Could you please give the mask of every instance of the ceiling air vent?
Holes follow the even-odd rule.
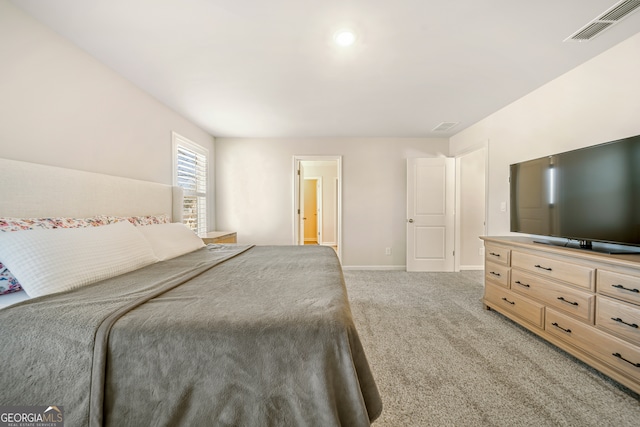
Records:
[[[433,127],[432,132],[445,132],[456,126],[459,122],[442,122],[434,128]]]
[[[619,22],[624,18],[628,16],[639,8],[640,8],[640,0],[622,0],[614,5],[596,18],[588,23],[566,39],[563,41],[587,41],[591,39],[613,25]]]
[[[570,40],[579,41],[585,41],[589,40],[594,37],[598,34],[606,29],[614,23],[610,22],[592,22],[575,34],[570,37]]]

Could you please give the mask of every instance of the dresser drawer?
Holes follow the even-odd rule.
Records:
[[[640,381],[640,348],[630,343],[602,332],[598,330],[598,335],[594,346],[591,350],[598,357],[605,362],[623,373],[637,382]]]
[[[516,251],[512,251],[511,258],[511,264],[513,268],[517,268],[529,271],[547,278],[551,278],[563,281],[588,290],[594,290],[595,269],[580,265],[570,263],[560,260],[547,258]]]
[[[545,319],[545,331],[575,346],[584,349],[588,349],[590,343],[593,339],[594,328],[566,315],[552,309],[547,309]]]
[[[507,248],[489,244],[485,244],[485,258],[487,261],[507,266],[510,265],[510,258],[511,250]]]
[[[486,261],[485,264],[485,279],[490,281],[503,287],[508,288],[509,286],[509,279],[510,267],[505,266],[497,264],[492,262]]]
[[[597,298],[596,321],[596,325],[601,328],[613,332],[619,336],[628,340],[636,344],[640,344],[640,307],[623,302],[615,300],[599,295]]]
[[[570,318],[551,309],[546,310],[545,330],[551,334],[587,352],[632,378],[635,382],[640,380],[640,348],[627,342],[612,336],[593,327],[584,324],[575,319]]]
[[[537,327],[543,328],[544,306],[521,296],[501,287],[487,282],[485,285],[485,303],[491,306],[495,306],[505,310]]]
[[[640,304],[640,277],[632,276],[600,269],[597,270],[597,287],[598,293],[610,296],[637,304]]]
[[[586,292],[567,286],[527,273],[514,269],[511,273],[511,289],[516,292],[538,300],[547,305],[555,308],[591,324],[594,324],[594,315],[595,295],[591,293]]]

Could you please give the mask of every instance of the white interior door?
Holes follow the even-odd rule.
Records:
[[[455,175],[455,158],[414,158],[407,161],[407,271],[454,271]]]

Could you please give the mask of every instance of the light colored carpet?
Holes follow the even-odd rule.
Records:
[[[468,271],[457,273],[409,273],[398,271],[344,271],[355,321],[383,400],[384,410],[374,427],[397,426],[640,426],[640,396],[627,389],[499,314],[482,308],[482,271]]]

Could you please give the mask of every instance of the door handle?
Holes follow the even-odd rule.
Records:
[[[410,223],[413,223],[415,221],[412,219],[408,219],[409,224]]]

